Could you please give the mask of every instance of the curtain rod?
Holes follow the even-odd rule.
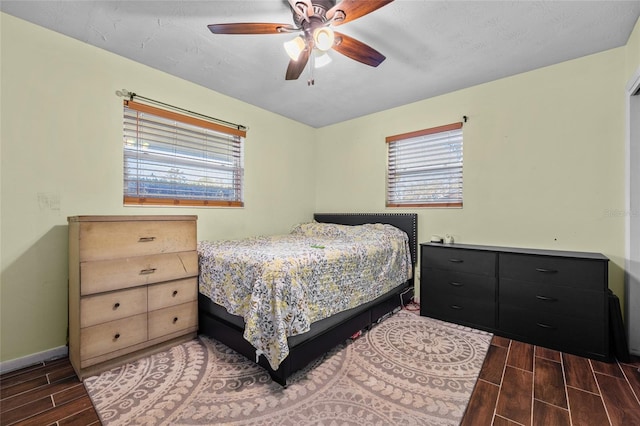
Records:
[[[178,111],[185,112],[192,115],[202,117],[222,125],[244,131],[249,130],[246,126],[229,122],[224,120],[219,119],[205,115],[182,108],[178,107],[159,101],[141,96],[129,91],[125,89],[120,90],[116,90],[116,95],[127,98],[132,102],[134,98],[138,98],[143,100],[149,102],[164,106]]]

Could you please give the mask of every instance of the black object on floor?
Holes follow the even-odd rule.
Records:
[[[608,292],[609,306],[609,315],[610,341],[612,352],[619,361],[624,362],[630,362],[630,357],[625,332],[624,324],[621,313],[619,299],[609,288]]]

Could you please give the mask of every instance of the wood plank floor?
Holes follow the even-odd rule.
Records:
[[[499,337],[494,337],[461,425],[532,425],[574,426],[589,425],[640,425],[640,357],[629,363],[603,363]],[[68,359],[64,358],[36,365],[0,376],[0,425],[99,425],[100,421],[83,385],[74,374]]]
[[[563,426],[624,425],[640,425],[640,358],[636,357],[629,363],[606,363],[527,344],[501,337],[494,336],[463,421],[461,425],[524,425],[528,426],[543,425]]]
[[[68,358],[64,358],[39,364],[16,371],[3,374],[0,378],[0,425],[32,425],[36,426],[55,425],[99,425],[100,421],[84,386],[76,376]]]

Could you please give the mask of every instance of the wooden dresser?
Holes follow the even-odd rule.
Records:
[[[77,216],[68,218],[69,226],[69,358],[79,378],[84,378],[148,353],[194,338],[197,330],[197,282],[198,268],[196,216]]]
[[[485,330],[521,341],[601,360],[610,360],[608,298],[608,258],[598,253],[592,253],[456,244],[451,245],[430,243],[421,245],[421,315],[428,316]]]

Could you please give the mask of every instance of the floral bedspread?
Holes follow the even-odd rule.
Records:
[[[226,308],[229,313],[242,316],[245,323],[244,338],[255,347],[257,356],[263,354],[275,371],[289,353],[287,338],[308,331],[311,323],[372,300],[411,278],[412,269],[407,234],[393,226],[384,224],[370,224],[354,226],[319,223],[298,224],[288,235],[253,237],[241,240],[219,241],[199,241],[198,246],[200,261],[199,291],[216,303]]]

